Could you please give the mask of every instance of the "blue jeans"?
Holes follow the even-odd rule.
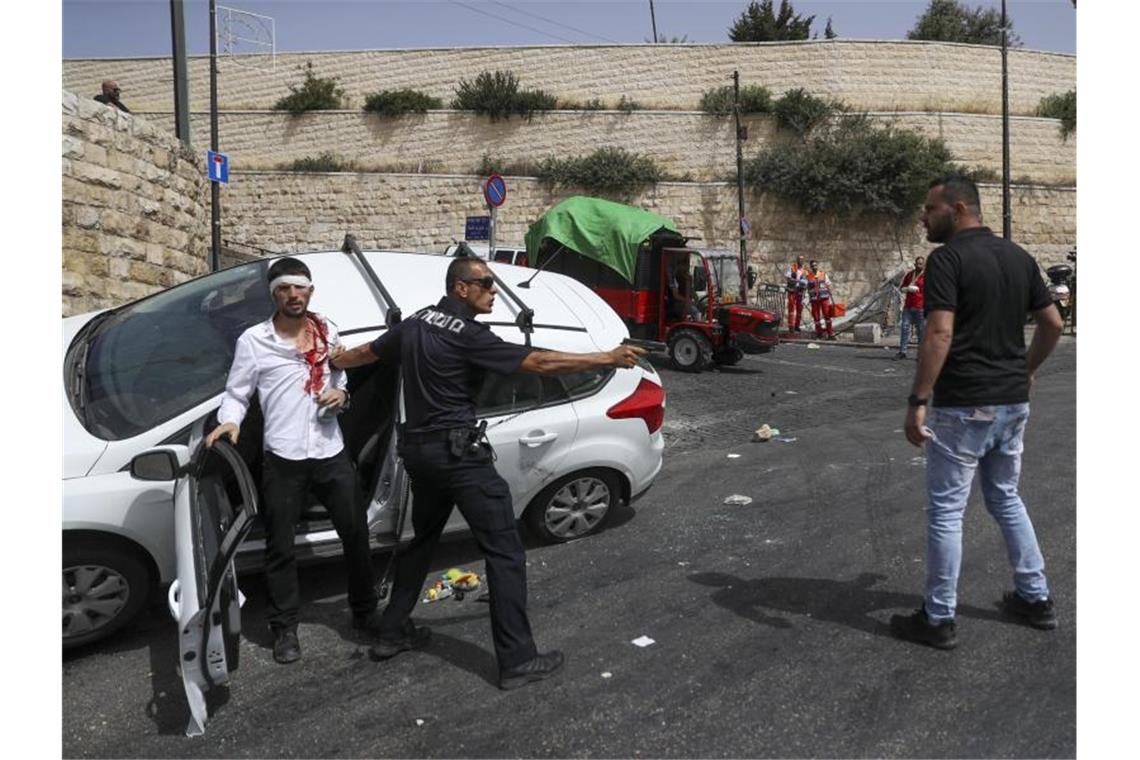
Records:
[[[1001,528],[1017,592],[1027,601],[1034,602],[1049,597],[1043,561],[1032,524],[1018,492],[1024,431],[1029,415],[1029,404],[1023,403],[984,407],[936,407],[931,409],[926,423],[934,435],[926,445],[928,502],[927,565],[925,608],[930,621],[938,622],[955,618],[956,590],[962,555],[962,522],[975,472],[980,468],[982,492],[987,509]]]
[[[917,330],[917,341],[920,346],[923,339],[925,328],[925,319],[923,309],[903,309],[901,314],[900,323],[900,336],[899,353],[905,354],[910,340],[911,330],[912,324]]]

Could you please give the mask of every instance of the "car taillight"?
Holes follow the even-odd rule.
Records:
[[[607,411],[607,416],[614,419],[635,418],[640,418],[644,420],[651,435],[662,427],[664,416],[665,392],[661,386],[643,378],[632,395],[614,406]]]

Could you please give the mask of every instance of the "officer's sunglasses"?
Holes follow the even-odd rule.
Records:
[[[485,290],[490,290],[494,285],[495,281],[493,276],[489,275],[480,278],[462,279],[461,281],[468,284],[477,284]]]

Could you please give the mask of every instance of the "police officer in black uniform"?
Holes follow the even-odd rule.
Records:
[[[435,306],[422,309],[371,342],[332,357],[336,368],[349,368],[377,361],[401,364],[407,420],[400,437],[400,453],[412,481],[414,538],[399,556],[391,598],[380,620],[379,639],[369,652],[377,660],[427,645],[431,632],[409,619],[418,601],[435,547],[454,506],[458,506],[484,555],[490,595],[492,632],[500,671],[500,688],[510,689],[551,676],[563,665],[563,654],[557,650],[538,654],[526,610],[525,552],[517,530],[508,484],[493,467],[491,449],[477,424],[472,395],[483,372],[560,374],[604,367],[633,367],[644,350],[624,345],[607,352],[579,354],[539,350],[503,341],[474,317],[491,312],[497,290],[486,262],[470,257],[454,258],[446,273],[446,295]]]

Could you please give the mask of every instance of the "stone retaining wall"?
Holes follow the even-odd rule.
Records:
[[[62,108],[62,259],[63,271],[62,312],[66,316],[124,303],[204,273],[208,269],[209,223],[207,183],[202,159],[184,149],[172,135],[148,121],[65,91]]]
[[[357,162],[358,169],[418,173],[474,173],[485,153],[516,164],[585,153],[605,144],[648,155],[672,175],[700,180],[723,180],[736,175],[733,119],[696,112],[661,111],[625,113],[610,111],[560,111],[537,115],[531,120],[496,121],[459,111],[438,111],[389,119],[353,111],[312,112],[297,116],[271,111],[239,111],[219,114],[220,143],[236,169],[279,169],[285,163],[330,152]],[[989,115],[970,114],[876,113],[877,120],[944,139],[955,156],[965,165],[1001,170],[1001,118]],[[1075,137],[1062,141],[1058,120],[1015,116],[1010,120],[1012,175],[1043,183],[1073,184],[1075,180]],[[743,118],[750,131],[744,157],[751,157],[780,138],[770,115]],[[208,114],[192,114],[190,135],[205,150],[210,138]],[[148,119],[174,129],[173,113],[146,113]]]
[[[346,232],[352,232],[364,248],[441,251],[454,239],[462,239],[465,216],[486,214],[480,191],[481,177],[402,174],[301,174],[270,172],[235,172],[223,195],[225,237],[282,253],[338,248]],[[898,229],[889,220],[847,222],[827,217],[807,217],[778,197],[749,195],[746,202],[751,230],[748,249],[763,281],[776,281],[781,267],[798,254],[821,260],[837,285],[838,300],[854,300],[874,288],[913,257],[931,250],[917,221]],[[662,183],[629,202],[672,218],[683,233],[700,238],[694,246],[735,248],[736,187],[725,183]],[[1070,188],[1014,186],[1012,207],[1014,238],[1044,265],[1062,262],[1065,254],[1075,243],[1075,191]],[[553,193],[534,179],[508,178],[509,197],[498,218],[497,239],[502,244],[520,243],[531,222],[567,194]],[[983,185],[983,206],[989,225],[1001,231],[1000,186]]]
[[[761,84],[777,95],[800,86],[815,94],[840,98],[860,110],[953,111],[1000,113],[1001,56],[998,47],[922,41],[866,41],[841,39],[792,42],[718,44],[482,47],[278,54],[275,71],[264,71],[219,59],[219,100],[222,110],[269,108],[302,78],[298,68],[311,60],[319,77],[337,77],[353,108],[361,108],[367,94],[384,89],[415,88],[450,101],[460,80],[473,78],[482,70],[511,69],[526,88],[541,88],[557,96],[583,101],[599,98],[613,108],[623,95],[649,108],[695,109],[704,91],[730,84],[733,70],[739,70],[742,85]],[[124,102],[134,110],[172,110],[172,66],[170,58],[64,60],[64,88],[92,97],[103,79],[114,77],[123,88]],[[1041,98],[1076,88],[1076,56],[1014,48],[1008,55],[1011,113],[1031,115]],[[209,91],[208,57],[193,57],[189,62],[191,109],[207,110]]]

